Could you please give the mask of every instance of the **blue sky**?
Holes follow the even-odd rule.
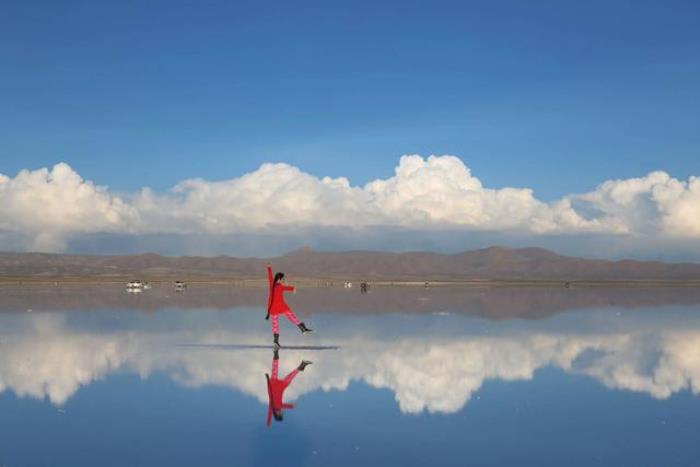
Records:
[[[433,231],[448,232],[455,226],[470,239],[459,238],[453,250],[494,241],[484,233],[527,235],[513,244],[557,247],[548,235],[565,235],[564,243],[578,245],[571,235],[595,236],[595,255],[678,257],[697,250],[700,234],[700,118],[700,5],[696,2],[519,2],[183,2],[179,1],[49,2],[25,1],[4,5],[0,16],[0,231],[5,249],[80,250],[106,235],[120,236],[108,246],[98,240],[97,252],[136,242],[149,249],[164,236],[202,235],[198,241],[178,240],[178,245],[239,241],[237,236],[283,231],[278,248],[288,248],[291,234],[301,244],[383,248],[388,242],[410,248],[434,247]],[[360,232],[355,240],[339,243],[336,228],[380,228],[380,233]],[[383,228],[400,229],[415,241],[399,242]],[[324,241],[309,239],[317,227],[331,228]],[[170,191],[182,181],[198,178],[205,180]],[[205,253],[232,252],[228,246]],[[580,246],[562,250],[582,254]],[[638,245],[620,252],[620,244]],[[424,158],[401,158],[414,153]]]
[[[186,178],[225,179],[254,170],[263,162],[283,160],[315,175],[346,176],[355,184],[390,175],[401,154],[453,154],[459,156],[487,186],[528,186],[543,200],[589,190],[603,180],[643,175],[658,168],[682,178],[700,172],[700,30],[697,26],[700,8],[697,2],[350,2],[85,2],[27,1],[6,3],[0,17],[0,97],[4,110],[0,116],[0,173],[13,175],[22,168],[39,168],[64,160],[85,178],[127,192],[147,185],[161,191]]]

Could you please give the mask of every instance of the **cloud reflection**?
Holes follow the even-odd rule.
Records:
[[[553,366],[572,374],[588,375],[608,388],[640,392],[662,400],[684,389],[700,394],[700,318],[685,317],[679,320],[662,313],[631,315],[620,322],[615,313],[590,312],[532,323],[506,324],[452,316],[467,329],[474,327],[478,332],[455,332],[433,327],[427,333],[420,330],[441,317],[421,316],[415,331],[395,335],[376,331],[376,322],[360,317],[344,317],[325,334],[336,338],[315,337],[313,345],[339,345],[341,349],[313,353],[314,370],[289,388],[286,398],[290,401],[315,390],[345,390],[352,381],[361,381],[373,387],[391,389],[402,413],[452,413],[462,409],[487,380],[515,381],[532,379],[538,369]],[[116,330],[98,331],[77,325],[71,313],[10,314],[2,317],[2,328],[6,330],[0,337],[0,391],[9,390],[22,397],[46,398],[56,405],[65,404],[79,389],[118,371],[133,372],[146,379],[155,372],[165,373],[180,384],[193,388],[212,385],[229,387],[254,396],[264,405],[269,402],[260,377],[269,370],[270,351],[187,347],[185,343],[214,344],[265,342],[266,337],[256,337],[244,326],[223,326],[217,321],[192,326],[184,313],[166,313],[155,324],[142,314],[128,313],[135,321]],[[285,350],[282,357],[298,363],[309,351]],[[388,321],[397,317],[392,315],[373,319]],[[225,315],[235,319],[236,312]]]

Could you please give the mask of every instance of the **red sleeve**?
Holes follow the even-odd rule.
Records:
[[[283,291],[292,291],[296,289],[294,288],[296,287],[292,286],[283,285],[282,288]]]

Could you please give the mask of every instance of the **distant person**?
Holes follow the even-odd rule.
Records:
[[[269,404],[266,424],[269,428],[273,416],[277,422],[283,421],[283,409],[290,409],[294,408],[294,404],[283,403],[283,393],[300,371],[303,372],[306,367],[312,363],[311,361],[303,360],[296,369],[291,372],[282,380],[278,379],[279,363],[279,355],[278,350],[274,350],[272,364],[272,372],[271,376],[266,374],[268,396],[269,400]]]
[[[307,328],[305,324],[299,320],[284,299],[284,292],[290,291],[296,292],[295,287],[287,285],[284,279],[284,273],[278,272],[273,276],[271,265],[267,264],[267,268],[269,287],[267,314],[266,319],[272,318],[271,320],[273,336],[273,344],[275,349],[280,349],[279,338],[279,314],[283,314],[286,318],[299,328],[303,335],[313,330]]]
[[[366,294],[368,291],[368,285],[366,282],[362,282],[360,286],[360,289],[362,294]]]

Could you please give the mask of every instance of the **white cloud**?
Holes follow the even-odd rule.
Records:
[[[552,202],[539,201],[529,188],[486,188],[461,160],[453,156],[420,156],[402,156],[392,177],[375,180],[363,186],[354,186],[345,178],[319,178],[285,163],[264,164],[256,170],[237,178],[213,182],[200,179],[185,180],[165,193],[156,193],[146,187],[136,194],[121,196],[82,178],[65,163],[58,164],[50,170],[23,171],[13,178],[0,175],[0,231],[27,238],[27,250],[61,251],[71,236],[91,233],[144,234],[232,234],[321,227],[342,227],[360,229],[371,227],[396,227],[420,231],[446,230],[512,232],[534,235],[547,234],[564,235],[588,233],[657,238],[700,238],[700,181],[696,176],[682,182],[663,172],[653,172],[641,178],[606,181],[589,193],[569,195]]]
[[[588,208],[594,211],[598,220],[612,232],[639,234],[653,234],[658,233],[673,236],[700,236],[700,182],[696,177],[692,177],[686,182],[680,181],[661,171],[655,171],[644,177],[621,180],[607,181],[598,186],[594,192],[568,198],[581,204],[582,209]]]
[[[96,186],[92,182],[83,180],[71,167],[64,163],[59,163],[50,170],[44,168],[34,171],[23,170],[13,178],[0,175],[0,230],[23,234],[31,240],[31,249],[43,251],[54,251],[63,249],[67,236],[75,233],[108,232],[128,232],[131,227],[135,213],[134,209],[103,187]]]

